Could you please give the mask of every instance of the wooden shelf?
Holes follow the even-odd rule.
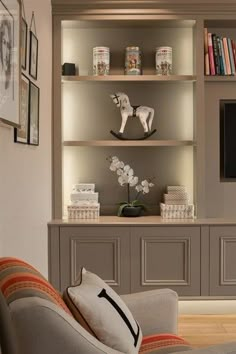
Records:
[[[194,142],[191,140],[126,140],[92,140],[88,141],[64,141],[63,144],[65,146],[72,146],[77,147],[75,146],[106,147],[150,147],[161,146],[165,147],[180,146],[193,146]]]
[[[196,81],[196,75],[176,75],[160,76],[151,74],[149,75],[118,75],[96,76],[62,76],[62,83],[75,82],[82,82],[80,81],[86,82],[90,81],[95,82],[107,82],[126,81],[131,82],[135,81],[135,82],[139,81],[141,82],[145,81],[158,82],[192,82]]]
[[[122,16],[122,19],[105,20],[98,20],[100,19],[92,20],[62,20],[62,29],[98,29],[102,28],[111,29],[120,29],[125,28],[131,29],[154,28],[194,28],[196,24],[196,20],[186,19],[176,19],[176,17],[162,20],[163,19],[153,20],[150,19],[146,20],[125,19],[125,16]]]
[[[205,76],[205,81],[208,82],[236,82],[236,75],[232,76],[219,76],[215,75],[217,76]]]

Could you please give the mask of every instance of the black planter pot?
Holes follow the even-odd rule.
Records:
[[[140,216],[142,211],[142,207],[140,206],[128,206],[124,208],[122,212],[122,215],[128,217],[136,217]]]

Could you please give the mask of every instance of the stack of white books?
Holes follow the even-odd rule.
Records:
[[[194,216],[194,205],[189,202],[190,198],[185,186],[167,186],[167,193],[164,194],[164,203],[160,203],[161,213],[162,218],[177,219],[193,218]]]
[[[100,211],[99,194],[95,190],[95,184],[74,184],[73,187],[72,192],[70,196],[70,204],[67,208],[68,212],[68,219],[95,219],[99,217]]]

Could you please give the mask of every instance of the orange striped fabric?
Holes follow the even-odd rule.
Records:
[[[192,349],[192,348],[188,342],[187,342],[182,338],[178,336],[171,334],[157,334],[159,335],[155,335],[147,336],[143,338],[141,347],[139,351],[139,354],[144,354],[148,353],[153,354],[165,354],[174,353],[182,351],[186,351]]]
[[[5,297],[8,304],[18,299],[26,297],[38,297],[43,298],[50,301],[64,309],[68,314],[72,315],[70,311],[62,299],[60,295],[52,286],[37,270],[27,263],[19,259],[7,257],[8,258],[0,258],[0,289]]]

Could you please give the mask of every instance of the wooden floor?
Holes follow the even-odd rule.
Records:
[[[179,319],[179,335],[183,337],[190,342],[193,347],[203,347],[216,344],[233,341],[236,341],[236,315],[181,315]]]

